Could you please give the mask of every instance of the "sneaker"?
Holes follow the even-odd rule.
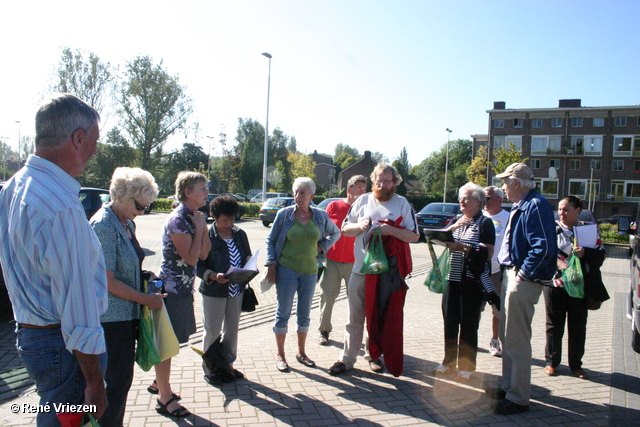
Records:
[[[376,373],[381,373],[384,371],[384,367],[381,360],[377,359],[378,360],[370,360],[369,362],[369,366],[372,371]]]
[[[433,374],[434,376],[439,377],[443,377],[448,375],[452,373],[454,370],[445,366],[441,364],[436,368],[434,369]]]
[[[470,371],[458,371],[458,373],[455,379],[456,382],[462,383],[466,383],[470,381],[471,377],[474,372]]]
[[[502,353],[500,342],[498,339],[491,339],[490,344],[490,348],[489,350],[491,355],[497,357],[501,357]]]
[[[324,346],[330,345],[329,344],[329,332],[323,331],[321,331],[318,340],[318,344]]]
[[[498,403],[494,410],[494,413],[502,415],[510,415],[518,413],[529,412],[529,405],[520,405],[513,402],[507,399],[504,399]]]

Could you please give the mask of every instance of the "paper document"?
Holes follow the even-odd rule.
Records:
[[[595,248],[597,247],[598,233],[598,224],[588,224],[586,225],[575,226],[573,229],[574,235],[576,239],[576,243],[577,247]]]
[[[257,258],[260,250],[258,248],[254,254],[247,262],[242,268],[234,267],[230,267],[225,274],[226,277],[231,283],[243,285],[248,283],[258,274],[257,263]]]

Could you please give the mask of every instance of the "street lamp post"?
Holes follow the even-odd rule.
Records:
[[[207,136],[205,137],[209,139],[208,156],[208,160],[207,177],[210,181],[211,177],[210,173],[211,159],[211,143],[214,138],[213,136]]]
[[[265,132],[264,152],[263,165],[263,172],[262,195],[262,200],[263,204],[266,200],[267,182],[267,175],[268,167],[267,163],[268,147],[268,130],[269,108],[270,86],[270,70],[272,55],[266,52],[261,54],[269,59],[268,83],[267,106],[267,110]]]
[[[448,128],[446,128],[447,134],[447,140],[445,162],[445,169],[444,186],[443,199],[443,203],[446,203],[447,180],[448,172],[449,147],[450,133],[453,131]]]
[[[590,167],[589,193],[589,198],[588,207],[591,212],[593,212],[592,200],[592,196],[594,200],[595,198],[593,194],[593,175],[594,167],[592,164]]]

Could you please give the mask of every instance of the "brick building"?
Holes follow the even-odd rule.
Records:
[[[535,174],[540,192],[556,207],[558,200],[567,195],[575,195],[590,203],[597,218],[606,217],[616,213],[633,214],[640,198],[640,106],[582,107],[580,99],[559,100],[558,108],[507,109],[505,102],[494,102],[494,108],[486,111],[489,115],[489,135],[472,135],[474,155],[480,145],[487,145],[489,159],[493,162],[495,151],[501,147],[508,147],[510,142],[520,151]],[[499,182],[490,167],[487,172],[489,182]]]
[[[314,171],[316,178],[315,182],[317,186],[322,187],[326,192],[332,189],[335,183],[335,166],[331,157],[321,154],[314,150],[314,153],[310,155],[311,158],[316,164]]]
[[[377,163],[371,156],[371,151],[365,151],[363,157],[355,163],[340,172],[338,181],[340,189],[346,188],[348,181],[352,176],[357,175],[363,175],[368,178],[377,164]],[[369,181],[367,185],[369,189],[371,185]]]

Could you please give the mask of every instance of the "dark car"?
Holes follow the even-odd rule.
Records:
[[[577,219],[585,224],[596,224],[596,219],[594,215],[591,211],[587,210],[582,210]],[[557,222],[559,218],[557,210],[554,213],[554,218]]]
[[[421,235],[424,236],[423,229],[440,229],[445,228],[450,225],[453,218],[460,213],[460,207],[458,203],[429,203],[419,211],[416,215],[419,230]]]
[[[5,282],[4,283],[3,271],[0,265],[0,321],[6,322],[13,319],[13,315],[12,308],[9,298]],[[5,182],[0,182],[0,192],[2,189]]]
[[[282,208],[293,205],[295,203],[295,199],[292,197],[281,197],[275,198],[267,199],[260,209],[259,218],[264,226],[268,227],[274,222],[277,211]],[[310,200],[310,206],[315,207],[316,205]]]
[[[209,207],[212,200],[216,197],[221,196],[218,194],[208,194],[207,196],[207,200],[206,205],[202,206],[198,210],[204,213],[206,218],[209,219],[210,217],[210,211]],[[243,206],[245,205],[239,204],[239,210],[237,215],[235,219],[240,220],[242,216],[245,212],[247,207]],[[228,194],[232,197],[234,195]]]
[[[108,190],[93,188],[85,187],[81,187],[79,194],[79,199],[82,204],[85,211],[86,216],[88,220],[101,208],[104,203],[108,203],[110,200],[110,195]]]
[[[618,222],[619,218],[624,217],[628,217],[630,222],[636,222],[636,218],[632,215],[620,214],[616,214],[611,216],[612,217],[598,219],[597,222],[599,224],[603,223],[614,224],[618,224]]]
[[[317,205],[318,210],[319,209],[326,210],[327,206],[332,202],[337,200],[341,200],[343,198],[327,198],[325,199]]]

